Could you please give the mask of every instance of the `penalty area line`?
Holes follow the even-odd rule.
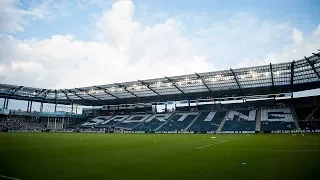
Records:
[[[13,180],[23,180],[21,179],[12,177],[1,175],[0,176],[2,178]]]
[[[210,144],[203,146],[198,147],[197,149],[200,149],[215,145],[220,144],[234,140],[239,139],[244,137],[246,136],[243,136],[235,138],[227,140],[226,140],[219,142]]]
[[[320,139],[309,136],[305,136],[305,137],[319,141]]]

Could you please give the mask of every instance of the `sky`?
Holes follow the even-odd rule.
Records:
[[[70,88],[130,81],[198,72],[203,72],[260,65],[264,64],[284,62],[301,59],[305,56],[309,56],[320,48],[320,0],[163,0],[159,1],[149,0],[0,0],[0,83],[20,85],[42,88]]]

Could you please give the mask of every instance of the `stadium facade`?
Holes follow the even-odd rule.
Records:
[[[320,53],[314,53],[313,55],[296,61],[245,68],[202,73],[197,73],[177,76],[102,85],[69,89],[45,89],[3,84],[0,84],[0,97],[5,100],[0,114],[4,120],[3,127],[9,127],[7,123],[8,119],[19,119],[20,125],[26,127],[28,123],[33,123],[30,127],[38,126],[38,128],[60,130],[78,123],[77,127],[83,130],[97,131],[124,130],[132,132],[199,132],[203,133],[228,132],[273,132],[288,132],[300,130],[309,131],[318,131],[320,127],[320,121],[319,96],[304,98],[294,98],[293,93],[301,91],[316,89],[320,87]],[[28,101],[27,111],[9,110],[8,105],[9,99]],[[74,113],[74,107],[79,105],[97,107],[84,110],[82,114]],[[55,110],[51,113],[44,113],[43,108],[44,104],[53,104]],[[69,113],[58,111],[57,107],[63,105],[72,107]],[[33,102],[41,103],[39,112],[31,112]],[[158,113],[156,107],[160,104],[165,106],[164,113]],[[233,103],[223,104],[222,101],[230,101],[233,100],[241,101],[241,103]],[[173,112],[167,108],[168,104],[176,104]],[[187,105],[177,108],[178,103]],[[84,121],[89,118],[91,120],[78,124]],[[21,129],[16,126],[16,130]]]

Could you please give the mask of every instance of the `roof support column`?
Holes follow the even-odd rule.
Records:
[[[196,76],[201,80],[202,84],[206,87],[209,92],[212,92],[210,88],[208,86],[203,79],[199,74],[195,72]]]
[[[43,110],[43,102],[41,102],[40,107],[40,111],[42,114]]]
[[[160,94],[154,90],[154,89],[149,86],[151,85],[147,83],[140,80],[138,80],[141,84],[145,86],[150,90],[152,91],[159,96],[160,96]]]
[[[167,111],[167,101],[165,104],[165,114]]]
[[[25,111],[29,112],[30,102],[31,101],[28,101],[27,110]]]
[[[173,86],[179,91],[183,94],[185,93],[177,86],[173,80],[165,76],[166,79],[171,83],[172,83]]]
[[[33,101],[30,101],[29,112],[33,111],[32,110],[32,105]]]
[[[54,112],[56,112],[57,106],[57,91],[55,89],[55,107]]]
[[[230,67],[230,70],[231,72],[234,77],[234,79],[236,83],[237,84],[240,91],[242,90],[240,84],[236,75],[232,69]]]
[[[4,98],[3,107],[5,110],[5,106],[6,104],[7,98]]]
[[[295,61],[292,61],[291,66],[291,72],[290,85],[292,86],[293,85],[294,77],[294,65]]]
[[[311,67],[312,69],[319,79],[320,79],[320,75],[318,71],[317,73],[317,70],[316,70],[314,65],[313,62],[311,62],[306,56],[305,58],[306,60]]]
[[[9,98],[7,98],[6,103],[6,107],[4,108],[8,109]]]
[[[273,95],[274,93],[274,81],[273,74],[272,65],[270,62],[270,71],[271,75],[272,87]]]

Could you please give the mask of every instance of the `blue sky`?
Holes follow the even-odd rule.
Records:
[[[163,0],[159,1],[143,0],[134,1],[136,8],[135,18],[147,24],[151,24],[170,16],[182,16],[187,13],[198,14],[205,14],[212,15],[212,20],[224,19],[233,14],[240,12],[247,12],[258,16],[262,19],[280,22],[289,22],[309,34],[318,24],[318,17],[320,17],[320,1],[314,0],[272,0],[268,1],[260,0],[201,0],[197,1],[191,0]],[[55,34],[74,34],[78,39],[87,41],[92,39],[95,18],[100,15],[102,11],[111,7],[113,1],[99,1],[95,3],[95,1],[84,3],[81,5],[77,5],[76,1],[66,1],[56,0],[57,7],[50,10],[53,14],[48,16],[55,16],[44,20],[30,20],[24,27],[24,31],[14,33],[14,36],[20,39],[29,38],[48,38]],[[29,0],[21,0],[19,7],[26,10],[31,8],[36,4],[46,1],[37,1],[33,2]],[[163,16],[156,19],[149,17],[155,14],[162,14]],[[189,26],[192,26],[191,21]]]
[[[0,0],[0,11],[0,83],[13,84],[45,88],[69,88],[160,77],[218,70],[244,67],[298,60],[320,49],[320,1],[316,0],[268,0],[251,1],[239,0],[197,0],[163,0],[159,1],[149,0],[19,0]]]

